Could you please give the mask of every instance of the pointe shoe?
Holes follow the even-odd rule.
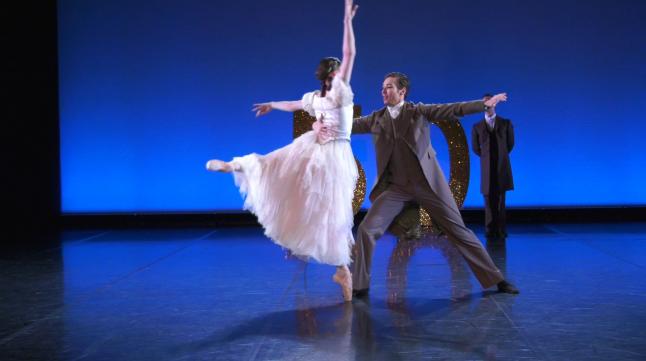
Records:
[[[233,169],[233,168],[229,163],[219,160],[209,160],[206,164],[206,169],[210,171],[217,171],[221,172],[230,173]]]
[[[352,301],[352,276],[349,270],[347,268],[343,269],[337,269],[337,270],[333,277],[333,281],[340,285],[342,290],[344,301],[348,302]]]

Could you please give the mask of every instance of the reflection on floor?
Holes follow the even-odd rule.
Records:
[[[646,352],[646,223],[622,224],[542,224],[510,226],[508,241],[486,244],[495,262],[522,291],[518,297],[481,289],[461,257],[444,237],[429,236],[417,241],[398,240],[388,234],[380,240],[375,253],[370,297],[344,304],[338,287],[331,281],[333,267],[305,263],[288,255],[264,237],[259,228],[63,232],[58,247],[5,254],[0,258],[0,354],[3,360],[406,360],[435,359],[458,360],[645,360]]]

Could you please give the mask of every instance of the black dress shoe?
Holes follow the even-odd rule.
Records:
[[[352,294],[354,298],[363,298],[367,297],[369,292],[369,288],[364,288],[366,289],[358,289],[360,290],[354,289],[352,290]]]
[[[519,294],[519,290],[512,284],[504,280],[497,284],[498,292],[502,293],[515,294]]]

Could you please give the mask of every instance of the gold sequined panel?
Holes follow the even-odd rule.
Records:
[[[468,190],[470,173],[469,150],[465,132],[460,121],[456,119],[452,121],[433,121],[432,123],[438,126],[442,132],[447,142],[449,150],[450,166],[450,176],[449,185],[458,208],[462,208]],[[420,209],[420,215],[423,226],[432,226],[432,219],[424,209]]]
[[[441,130],[448,144],[450,163],[450,178],[449,185],[457,205],[460,209],[464,202],[468,190],[470,173],[469,150],[465,132],[459,120],[443,121],[445,120],[431,122]],[[392,224],[391,231],[395,228],[399,234],[419,234],[417,229],[419,225],[434,228],[432,219],[427,211],[417,206],[410,206],[403,210]],[[317,120],[302,109],[294,113],[293,137],[295,138],[312,129],[312,124]],[[363,203],[367,192],[365,173],[359,161],[355,158],[359,172],[359,178],[354,191],[353,208],[356,215]],[[361,116],[361,109],[360,105],[354,105],[354,118]]]
[[[354,197],[352,202],[354,214],[356,214],[360,209],[365,199],[366,193],[366,178],[364,170],[359,160],[355,158],[359,174],[359,176],[354,192]],[[293,137],[296,138],[301,135],[312,129],[312,125],[316,120],[316,119],[303,110],[299,110],[293,113]],[[358,105],[354,105],[353,116],[355,118],[361,116],[361,107]]]
[[[464,129],[458,119],[449,121],[442,120],[431,122],[439,127],[445,137],[449,149],[450,167],[450,178],[449,185],[458,208],[462,207],[468,190],[470,173],[469,150]],[[436,228],[433,223],[432,218],[427,211],[416,205],[405,208],[395,219],[389,230],[394,233],[400,235],[412,235],[412,238],[419,238],[415,236],[420,234],[417,229],[419,225],[431,228]]]

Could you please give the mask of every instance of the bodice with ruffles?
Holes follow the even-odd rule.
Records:
[[[327,93],[325,97],[320,97],[320,91],[314,91],[305,94],[302,99],[302,108],[318,120],[313,124],[313,129],[317,134],[317,139],[319,143],[323,144],[333,140],[350,140],[353,118],[353,95],[351,87],[339,76],[335,76],[332,81],[332,87]]]

